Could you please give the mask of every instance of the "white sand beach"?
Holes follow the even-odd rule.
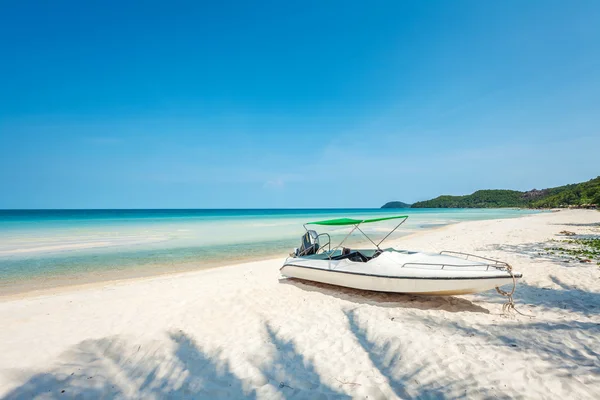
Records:
[[[366,292],[279,278],[282,258],[220,268],[60,290],[0,300],[0,397],[8,399],[101,398],[259,398],[263,399],[392,398],[549,398],[600,399],[600,267],[594,263],[568,262],[543,250],[551,239],[567,239],[558,233],[564,230],[600,237],[600,212],[588,210],[565,210],[510,219],[465,222],[408,236],[394,243],[394,247],[427,251],[456,250],[485,255],[506,261],[524,275],[514,295],[518,310],[534,317],[501,313],[505,299],[493,291],[469,296],[427,297]]]

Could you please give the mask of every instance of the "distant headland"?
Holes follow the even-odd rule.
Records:
[[[399,201],[392,201],[383,205],[381,208],[391,208],[395,209],[406,208],[411,208],[411,204],[406,203]]]
[[[390,201],[380,208],[501,208],[508,207],[531,208],[557,208],[562,207],[597,208],[600,204],[600,176],[585,182],[538,190],[534,189],[524,192],[512,190],[480,190],[468,195],[459,196],[443,195],[430,200],[417,202],[411,205],[400,201]]]

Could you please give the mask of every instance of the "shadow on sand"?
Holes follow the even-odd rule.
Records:
[[[599,227],[600,229],[600,223],[562,223],[558,224],[554,224],[552,225],[565,226],[584,227]]]
[[[110,337],[97,340],[87,340],[73,347],[61,357],[62,361],[55,371],[34,374],[24,383],[4,396],[5,400],[29,399],[41,396],[45,399],[74,398],[88,399],[105,398],[146,398],[167,399],[217,398],[252,399],[257,397],[257,388],[268,385],[266,397],[287,398],[313,398],[320,396],[338,399],[350,399],[348,395],[324,384],[311,361],[298,352],[293,342],[279,337],[268,323],[265,328],[269,340],[265,350],[275,349],[271,362],[254,366],[262,373],[262,378],[242,379],[233,372],[228,360],[219,352],[209,354],[201,350],[191,337],[181,331],[168,333],[169,343],[142,346],[132,341],[117,337]]]
[[[160,347],[143,348],[141,345],[116,337],[82,341],[63,356],[65,360],[57,371],[35,374],[25,383],[6,395],[5,399],[28,399],[43,395],[43,399],[74,398],[90,399],[101,398],[193,398],[199,395],[210,397],[256,398],[255,392],[233,374],[227,362],[220,359],[219,353],[210,356],[201,351],[190,337],[181,332],[169,333],[169,338],[174,346],[174,351],[170,354]],[[226,382],[227,390],[219,390],[218,382]]]
[[[554,276],[549,277],[560,289],[549,287],[541,287],[529,284],[525,282],[518,282],[514,297],[518,308],[521,303],[538,307],[561,309],[586,315],[600,314],[600,293],[594,292],[589,292],[564,283],[558,278]],[[476,297],[489,302],[500,303],[504,302],[504,298],[499,298],[491,292],[478,293]]]
[[[349,399],[353,397],[343,391],[342,386],[349,383],[339,381],[338,388],[326,384],[311,360],[299,352],[293,340],[283,339],[269,324],[265,324],[267,342],[261,351],[271,355],[268,363],[251,361],[261,377],[252,379],[245,379],[234,373],[228,360],[219,352],[209,354],[201,350],[191,337],[182,332],[169,333],[169,343],[142,346],[131,340],[115,337],[84,341],[72,348],[61,357],[62,361],[55,370],[31,375],[24,383],[4,396],[7,400],[38,398],[49,399],[77,398],[82,399],[146,398],[153,399],[217,399],[221,398],[244,399],[257,398],[260,390],[263,398],[328,399]],[[356,337],[357,344],[368,356],[373,365],[387,381],[391,390],[400,398],[446,399],[445,391],[456,393],[467,390],[468,386],[478,388],[475,379],[462,377],[459,383],[449,374],[442,384],[438,379],[428,379],[424,382],[418,382],[423,378],[422,373],[427,364],[425,358],[421,367],[404,373],[395,372],[406,370],[402,365],[402,345],[393,337],[382,343],[371,340],[366,329],[352,311],[347,311],[348,330]],[[339,361],[333,358],[329,361],[334,365]]]
[[[497,244],[486,246],[485,250],[503,251],[520,255],[525,256],[533,261],[538,262],[550,261],[564,267],[574,267],[589,266],[590,264],[581,262],[572,255],[564,254],[559,254],[559,250],[545,250],[550,248],[561,247],[569,248],[568,244],[560,242],[555,242],[550,241],[546,242],[540,242],[515,245]],[[584,239],[599,239],[600,235],[576,235],[578,236],[566,237],[565,240]],[[517,265],[512,266],[517,268]]]
[[[499,244],[487,246],[485,250],[503,251],[528,257],[530,260],[540,262],[548,261],[553,262],[565,267],[574,267],[579,266],[580,263],[573,260],[573,257],[550,253],[544,249],[551,247],[556,246],[556,243],[548,242],[539,242],[535,243],[530,243],[515,245]],[[518,270],[518,265],[512,265]]]
[[[354,311],[345,311],[345,315],[348,321],[349,328],[356,338],[359,344],[368,355],[370,360],[379,371],[386,379],[391,388],[398,397],[403,398],[423,397],[435,399],[440,398],[445,398],[442,385],[437,385],[427,384],[419,388],[419,396],[411,396],[407,391],[407,383],[414,382],[416,378],[426,366],[423,366],[415,370],[402,374],[395,373],[395,370],[401,367],[403,353],[401,349],[400,343],[394,343],[394,341],[388,340],[381,344],[377,344],[373,341],[369,339],[368,331],[359,321]]]
[[[317,292],[329,296],[359,304],[366,304],[381,307],[414,309],[421,310],[441,310],[451,312],[466,312],[483,313],[488,314],[489,310],[463,298],[448,296],[434,296],[412,295],[397,293],[390,293],[367,291],[302,280],[294,278],[282,278],[278,281],[282,284],[292,285],[306,291]]]
[[[475,375],[469,372],[461,371],[460,376],[453,376],[453,369],[449,368],[450,360],[438,360],[438,363],[434,364],[427,360],[427,354],[418,368],[407,368],[403,360],[406,348],[399,339],[393,336],[381,341],[372,340],[366,325],[361,322],[354,310],[344,312],[348,322],[349,328],[375,367],[386,379],[390,387],[398,398],[436,399],[457,398],[468,398],[475,395],[480,398],[488,398],[507,399],[511,397],[501,392],[498,388],[487,388],[482,386]],[[444,375],[439,375],[435,370],[444,370]]]
[[[515,324],[508,331],[506,325],[496,324],[481,326],[474,326],[455,322],[441,321],[435,322],[431,321],[427,323],[454,336],[458,340],[469,340],[473,337],[484,338],[487,345],[506,346],[509,350],[519,353],[527,352],[527,356],[535,357],[547,362],[547,369],[537,372],[553,376],[563,376],[570,377],[585,374],[596,375],[600,374],[600,349],[592,344],[597,344],[597,339],[600,335],[600,324],[593,322],[570,321],[563,323],[545,323],[536,322]]]
[[[324,377],[313,361],[299,350],[294,337],[283,337],[270,323],[264,323],[264,344],[252,360],[235,366],[223,351],[205,351],[184,331],[167,331],[167,339],[143,344],[135,340],[117,336],[84,341],[74,346],[61,356],[56,368],[45,372],[20,374],[14,378],[23,383],[5,395],[4,399],[123,398],[205,398],[209,399],[228,398],[323,398],[346,399],[359,393],[361,387],[335,383],[333,377]],[[383,336],[355,309],[344,311],[348,330],[337,335],[351,334],[355,344],[347,352],[363,352],[370,362],[368,380],[376,375],[383,377],[394,395],[401,398],[438,399],[475,396],[482,398],[507,398],[516,394],[500,387],[482,387],[477,376],[468,371],[450,368],[451,360],[439,359],[433,364],[429,353],[412,351],[408,357],[407,350],[410,346],[392,332]],[[528,356],[546,361],[546,370],[535,373],[551,376],[600,375],[600,352],[595,344],[600,336],[600,323],[573,321],[562,323],[515,323],[508,330],[506,324],[473,325],[440,317],[418,317],[408,314],[403,324],[424,324],[465,345],[482,345],[469,342],[474,337],[483,338],[486,344],[508,347],[509,352],[526,352]],[[462,311],[481,312],[472,302],[456,298],[421,298],[411,301],[412,296],[362,292],[323,285],[310,285],[296,281],[288,284],[301,285],[302,290],[313,290],[354,302],[388,307],[426,309],[458,309]],[[600,294],[586,292],[568,285],[553,277],[553,281],[561,289],[544,289],[521,284],[520,289],[529,303],[543,306],[565,308],[572,311],[588,312],[592,305],[596,313],[600,308]],[[339,359],[324,356],[322,361],[330,364],[326,370],[335,371]]]
[[[181,331],[168,333],[168,340],[144,345],[118,337],[110,337],[97,340],[87,340],[73,347],[61,357],[62,362],[54,370],[33,374],[3,398],[10,400],[38,398],[51,399],[76,398],[87,399],[140,398],[159,399],[204,398],[208,399],[229,398],[237,399],[261,397],[265,398],[326,399],[347,399],[359,389],[336,384],[328,385],[312,361],[299,351],[293,338],[285,339],[267,322],[265,329],[265,345],[260,350],[262,357],[235,371],[224,352],[204,352],[190,336]],[[372,379],[374,373],[383,377],[393,394],[400,398],[440,399],[477,397],[482,398],[509,398],[516,393],[504,390],[501,385],[483,386],[475,373],[450,367],[453,360],[439,359],[433,364],[428,353],[412,352],[408,361],[407,347],[398,336],[391,334],[384,338],[377,332],[370,332],[367,321],[360,317],[356,310],[346,310],[347,329],[355,339],[357,347],[350,352],[363,351],[373,366],[368,379]],[[588,322],[514,324],[509,330],[502,325],[473,326],[465,323],[424,317],[414,319],[420,324],[424,323],[444,332],[455,341],[467,343],[475,336],[483,338],[488,345],[506,346],[510,351],[523,352],[548,362],[545,372],[548,376],[572,376],[578,374],[600,374],[600,355],[597,348],[591,345],[600,334],[600,324]],[[338,360],[331,357],[329,369],[335,371]],[[254,376],[242,377],[238,371],[252,370]]]
[[[280,388],[285,397],[295,397],[326,396],[326,398],[345,399],[350,399],[351,397],[324,384],[321,379],[312,362],[299,352],[292,340],[286,340],[278,336],[272,327],[266,323],[266,330],[271,344],[275,350],[275,354],[271,361],[266,365],[258,366],[262,374],[266,378],[272,383]]]

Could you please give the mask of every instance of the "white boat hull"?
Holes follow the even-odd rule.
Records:
[[[451,295],[475,293],[514,283],[514,279],[521,278],[522,274],[511,272],[496,261],[490,262],[473,261],[448,255],[403,251],[388,249],[375,258],[362,262],[357,260],[322,257],[298,257],[288,258],[280,270],[282,275],[288,277],[371,291],[434,295]]]
[[[411,277],[374,276],[345,272],[293,266],[288,265],[281,268],[282,275],[293,278],[364,290],[384,292],[430,295],[457,295],[481,292],[505,285],[514,283],[510,276],[502,277],[453,278]]]

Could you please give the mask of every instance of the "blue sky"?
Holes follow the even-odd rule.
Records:
[[[485,188],[532,189],[588,180],[600,174],[600,3],[594,1],[412,2],[390,1],[214,2],[0,1],[0,208],[166,208],[377,207],[389,200],[416,201],[444,194],[463,194]]]

